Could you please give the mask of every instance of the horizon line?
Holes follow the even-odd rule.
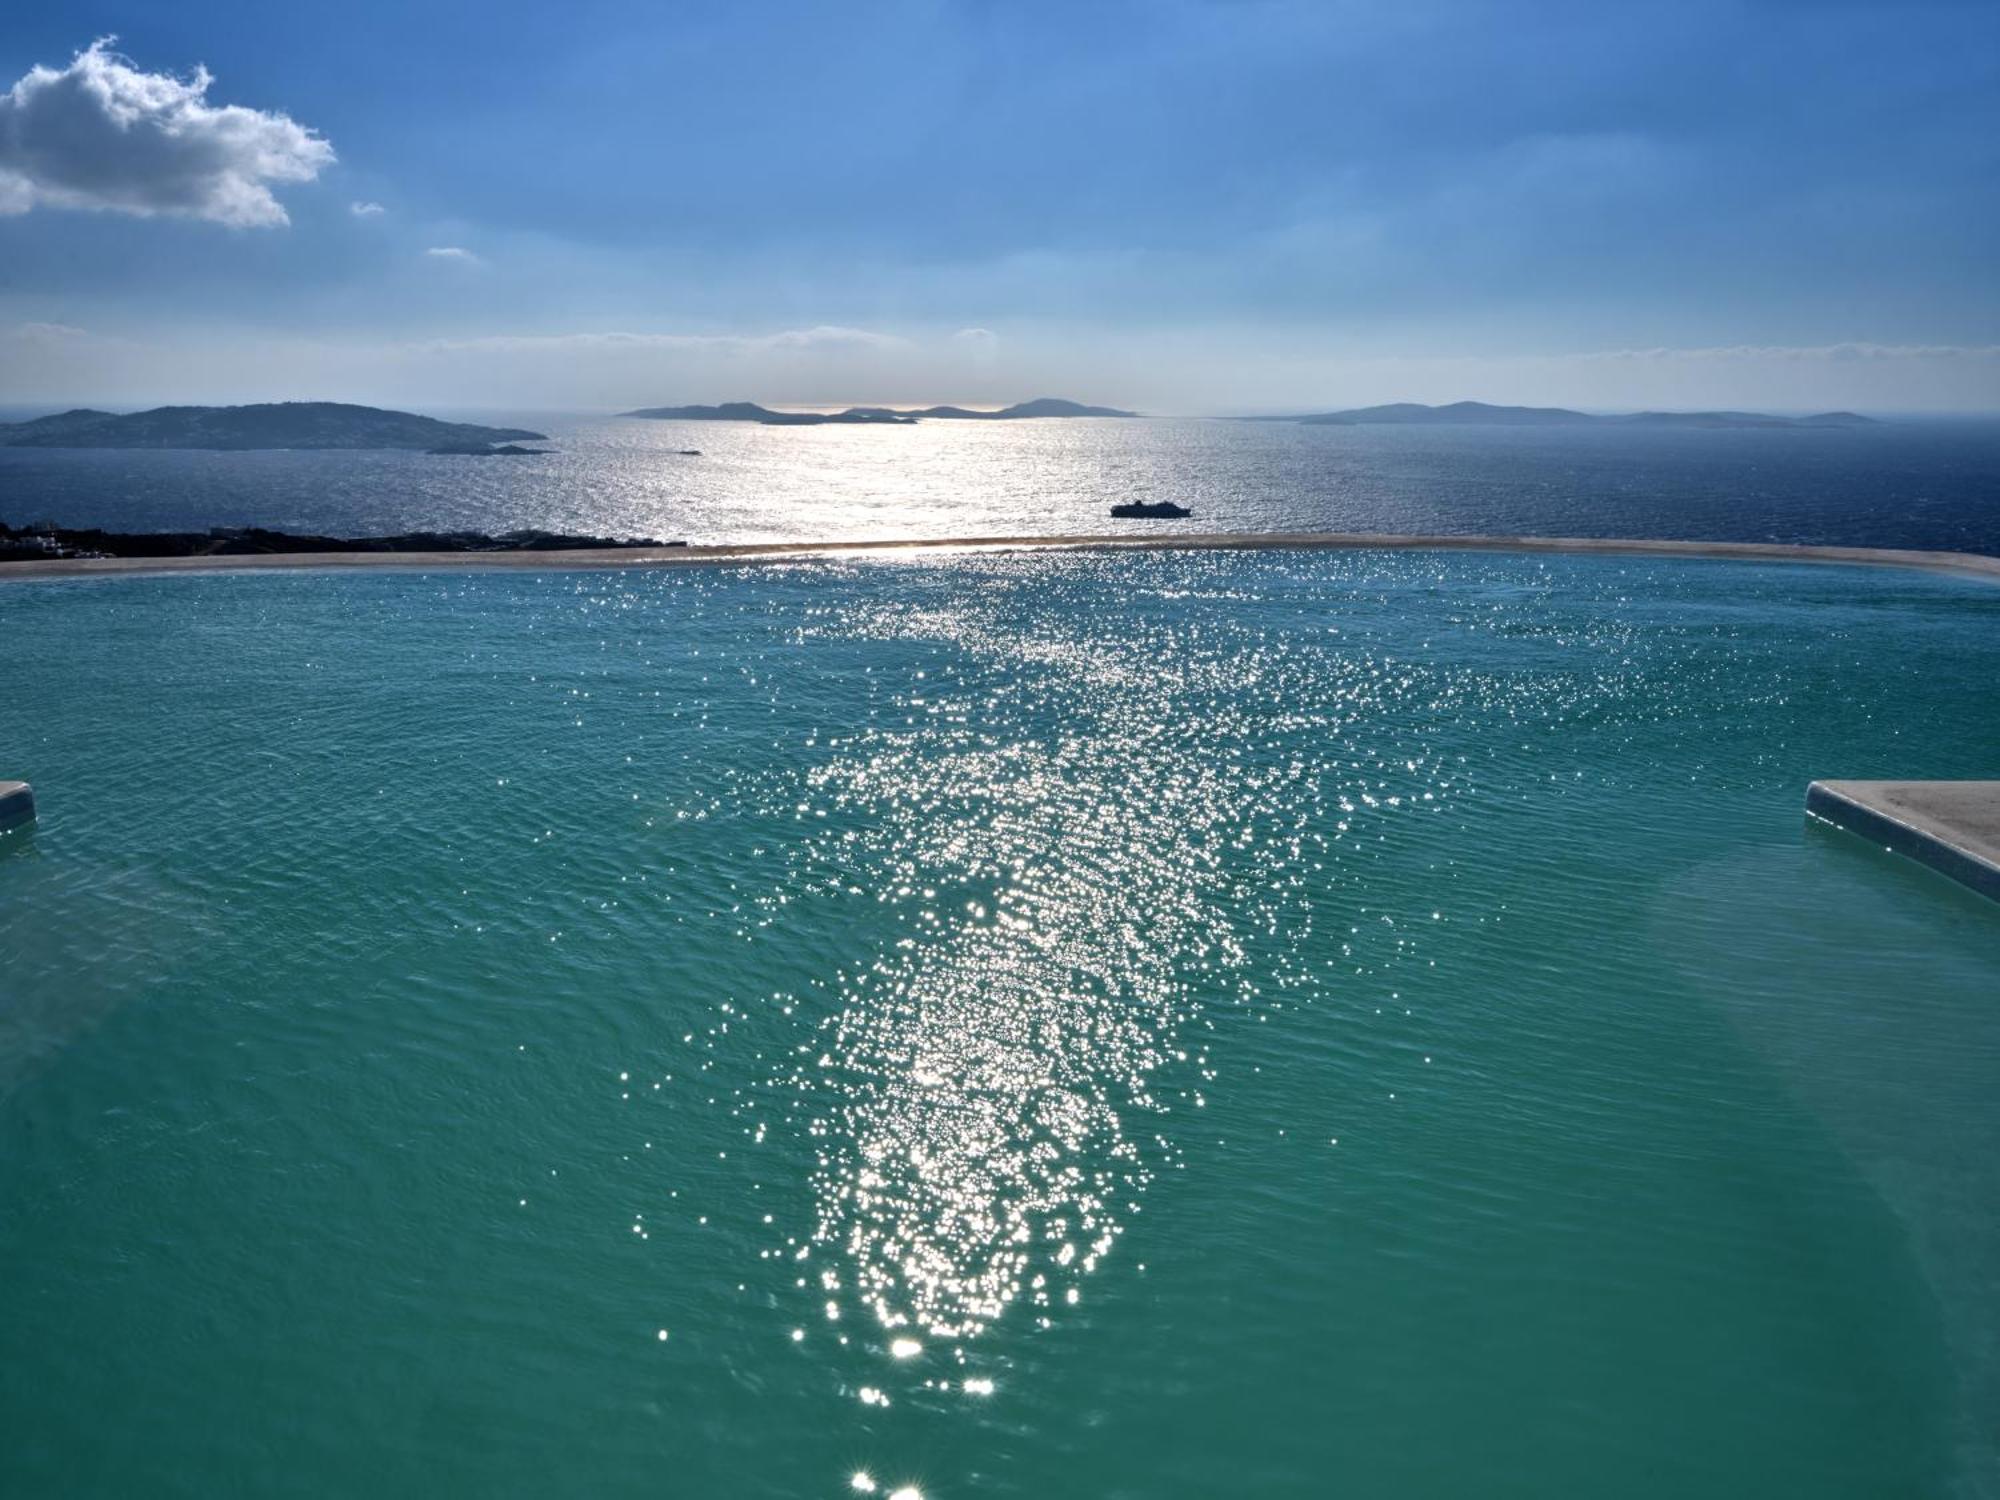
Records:
[[[1541,404],[1462,397],[1443,402],[1394,399],[1342,405],[1273,403],[1233,410],[1209,408],[1133,410],[1130,416],[1103,420],[1289,420],[1319,415],[1402,406],[1433,410],[1469,405],[1606,417],[1719,413],[1797,417],[1843,414],[1893,419],[2000,420],[2000,405],[1978,408],[1855,406],[1651,406],[1641,407]],[[0,425],[78,410],[94,410],[123,415],[173,408],[218,408],[297,404],[350,405],[422,415],[406,407],[350,398],[293,395],[216,401],[179,399],[105,402],[93,397],[72,397],[0,402]],[[921,402],[858,400],[823,402],[766,401],[732,396],[721,401],[661,402],[657,405],[756,405],[778,414],[829,415],[854,410],[886,410],[909,415],[934,407],[954,407],[973,412],[995,413],[1027,401],[1064,398],[1032,397],[1003,405],[945,399]],[[575,417],[617,418],[642,408],[526,402],[455,402],[447,398],[428,405],[431,410],[450,412],[529,413]],[[1046,420],[1090,420],[1069,415]],[[1113,405],[1108,402],[1088,401],[1081,405]]]

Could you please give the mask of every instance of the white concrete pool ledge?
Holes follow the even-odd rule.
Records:
[[[1126,533],[769,543],[512,552],[331,552],[148,558],[42,559],[0,563],[0,581],[77,577],[261,571],[363,569],[395,571],[617,569],[791,562],[808,559],[1023,550],[1113,550],[1128,551],[1311,549],[1504,552],[1649,557],[1684,557],[1753,562],[1849,565],[1905,568],[2000,581],[2000,558],[1980,554],[1939,551],[1690,540],[1301,532],[1229,533],[1130,532]]]
[[[2000,901],[2000,780],[1930,781],[1859,780],[1822,780],[1811,783],[1807,796],[1808,813],[1918,862],[1990,898]]]

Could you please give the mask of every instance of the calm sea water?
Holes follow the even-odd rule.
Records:
[[[0,589],[0,768],[36,782],[43,820],[0,846],[0,1494],[24,1495],[1326,1496],[1992,1495],[2000,1392],[2000,914],[1945,881],[1801,818],[1809,776],[1991,776],[2000,723],[2000,589],[1900,572],[1612,559],[1272,554],[1024,557],[607,575],[245,576],[21,584]]]
[[[533,527],[711,543],[1146,530],[1308,530],[1664,537],[2000,551],[2000,423],[1899,422],[1859,431],[1677,431],[1337,428],[1213,421],[930,422],[911,428],[771,428],[729,423],[666,423],[509,413],[468,415],[549,431],[558,451],[544,458],[484,459],[401,453],[0,451],[0,518],[139,530],[250,524],[347,536],[431,528]],[[1195,512],[1187,522],[1112,522],[1109,505],[1133,498],[1179,500]]]

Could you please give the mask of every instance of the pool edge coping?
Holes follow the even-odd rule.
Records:
[[[1821,778],[1808,783],[1806,815],[1876,845],[1947,878],[1978,895],[2000,903],[2000,868],[1989,839],[1966,827],[1948,811],[1915,809],[1899,803],[1898,797],[1913,791],[1986,788],[1988,797],[2000,783],[1985,781],[1942,781]]]
[[[1728,561],[1892,567],[2000,582],[2000,557],[1968,552],[1797,544],[1666,539],[1299,532],[1126,534],[1122,533],[812,541],[495,552],[307,552],[180,557],[36,559],[0,562],[0,583],[46,579],[228,573],[357,570],[402,571],[596,570],[715,565],[749,565],[906,555],[1004,551],[1341,550],[1507,552],[1537,554],[1691,558]]]

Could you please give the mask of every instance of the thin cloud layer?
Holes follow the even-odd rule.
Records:
[[[421,411],[457,405],[610,412],[637,406],[746,398],[774,405],[1003,405],[1039,389],[1163,412],[1220,414],[1331,409],[1404,399],[1439,403],[1465,399],[1610,410],[1734,408],[1771,411],[1968,412],[1992,409],[2000,373],[2000,345],[1851,344],[1605,349],[1525,356],[1465,353],[1412,356],[1332,348],[1310,332],[1274,354],[1262,329],[1210,330],[1197,347],[1180,330],[1139,338],[1096,327],[1061,336],[1008,330],[1001,360],[977,361],[949,325],[903,334],[833,325],[741,334],[646,332],[535,333],[451,339],[267,338],[213,329],[146,338],[90,325],[0,321],[0,405],[146,407],[171,401],[228,403],[286,398],[354,400]],[[1198,387],[1183,372],[1190,363],[1210,372]]]
[[[212,75],[200,67],[188,79],[143,71],[111,49],[108,36],[93,43],[60,71],[37,65],[0,96],[0,214],[20,214],[41,207],[189,217],[240,228],[284,226],[290,220],[271,186],[310,181],[337,159],[329,142],[283,114],[206,102]]]
[[[896,351],[908,346],[909,341],[897,335],[834,325],[822,325],[761,335],[719,335],[615,332],[538,335],[497,335],[478,338],[430,340],[409,346],[430,353],[484,352],[489,353],[570,354],[637,352],[751,354],[781,351]],[[433,248],[426,253],[439,256],[447,251]]]
[[[1914,360],[1990,360],[2000,356],[2000,345],[1890,345],[1860,341],[1816,346],[1755,346],[1745,345],[1705,348],[1660,348],[1609,351],[1586,356],[1593,359],[1627,361],[1782,361],[1843,362]]]

